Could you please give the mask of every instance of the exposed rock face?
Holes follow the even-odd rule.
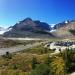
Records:
[[[70,20],[72,21],[63,22],[55,25],[54,27],[56,30],[56,32],[53,32],[54,35],[58,37],[67,38],[74,38],[75,37],[74,32],[75,34],[75,20]]]
[[[67,26],[70,21],[68,20],[63,22],[62,22],[55,25],[54,28],[55,29],[59,29],[63,27]]]
[[[49,37],[53,37],[53,36],[50,32],[51,28],[50,25],[46,24],[48,23],[38,21],[34,21],[30,18],[27,18],[23,20],[18,23],[17,22],[14,26],[10,27],[11,29],[3,34],[5,35],[3,36],[8,37],[47,37],[45,36]]]
[[[54,27],[52,27],[48,24],[44,22],[41,22],[38,20],[35,21],[30,18],[27,18],[25,19],[21,21],[20,20],[18,24],[17,22],[14,26],[9,27],[7,32],[4,33],[4,36],[7,37],[25,37],[36,38],[40,38],[40,37],[44,38],[47,37],[45,38],[49,37],[48,38],[52,37],[65,38],[74,38],[75,36],[75,20],[68,20],[61,23],[56,24]],[[56,31],[49,32],[52,30],[52,29]]]
[[[65,21],[61,23],[56,24],[54,27],[54,29],[65,29],[63,30],[75,29],[75,20],[70,20],[72,21],[66,20],[68,21]]]

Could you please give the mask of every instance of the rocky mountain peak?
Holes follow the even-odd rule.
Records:
[[[46,34],[50,36],[51,35],[52,36],[50,33],[51,28],[50,25],[44,22],[42,22],[38,20],[35,21],[30,18],[27,18],[21,21],[18,22],[20,23],[17,23],[11,27],[13,28],[9,29],[11,30],[6,32],[5,31],[4,36],[13,37],[32,37],[36,36],[34,37],[38,36],[39,36],[39,37],[43,35],[44,37],[44,33],[46,36]]]
[[[32,21],[32,19],[31,18],[27,18],[21,21],[19,22],[25,22]]]

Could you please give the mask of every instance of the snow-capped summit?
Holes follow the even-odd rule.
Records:
[[[66,20],[65,22],[66,24],[70,22]]]

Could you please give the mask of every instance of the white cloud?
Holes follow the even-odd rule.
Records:
[[[0,34],[2,34],[6,31],[0,31]]]

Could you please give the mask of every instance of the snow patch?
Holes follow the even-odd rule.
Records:
[[[57,30],[53,29],[49,32],[53,32]]]
[[[5,33],[7,31],[0,31],[0,33],[1,35]]]
[[[56,24],[51,24],[49,25],[53,28],[55,25]]]
[[[5,32],[10,31],[12,30],[12,28],[9,28],[5,30],[7,31]]]
[[[0,35],[4,34],[4,33],[9,31],[13,28],[6,28],[0,27]]]
[[[65,21],[66,25],[68,22],[69,21]]]

